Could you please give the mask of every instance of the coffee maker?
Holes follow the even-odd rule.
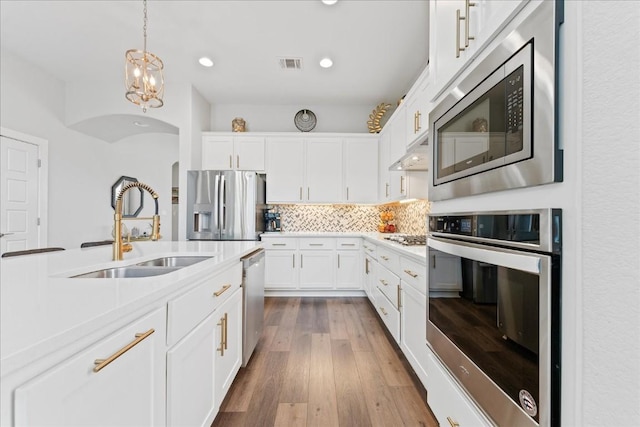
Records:
[[[266,212],[264,213],[265,227],[265,232],[281,232],[281,220],[280,213]]]

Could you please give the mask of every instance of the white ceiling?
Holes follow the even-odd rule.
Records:
[[[329,7],[318,0],[234,0],[184,1],[148,0],[148,50],[162,58],[165,65],[165,83],[190,81],[211,104],[313,105],[376,105],[380,102],[394,102],[405,94],[428,60],[428,0],[341,0]],[[142,49],[142,1],[34,1],[0,0],[0,46],[39,66],[64,81],[114,79],[124,81],[124,51],[134,48]],[[280,70],[278,57],[303,57],[302,71]],[[216,64],[210,69],[202,68],[196,60],[203,55],[210,56]],[[320,69],[318,62],[323,56],[330,56],[335,63],[332,69]]]

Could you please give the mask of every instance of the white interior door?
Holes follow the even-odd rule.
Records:
[[[39,189],[38,180],[38,145],[0,136],[0,150],[0,200],[1,204],[0,215],[0,252],[39,248],[38,215]]]

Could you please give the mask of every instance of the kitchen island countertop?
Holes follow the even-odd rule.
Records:
[[[262,246],[256,241],[215,242],[211,241],[174,242],[136,242],[131,252],[125,253],[123,261],[112,261],[112,246],[104,246],[6,258],[1,258],[0,313],[0,376],[4,376],[31,363],[48,354],[59,351],[81,339],[89,339],[94,332],[106,328],[116,327],[126,320],[130,320],[165,304],[171,295],[186,291],[190,287],[196,285],[201,278],[224,269],[239,261],[241,257]],[[69,278],[74,275],[106,268],[126,266],[160,257],[189,255],[212,256],[208,260],[162,275],[149,277],[109,279],[83,278]]]

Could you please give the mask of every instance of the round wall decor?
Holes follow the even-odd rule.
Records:
[[[294,118],[295,125],[300,131],[304,132],[308,132],[314,129],[316,125],[317,121],[315,114],[312,111],[304,109],[297,112]]]

